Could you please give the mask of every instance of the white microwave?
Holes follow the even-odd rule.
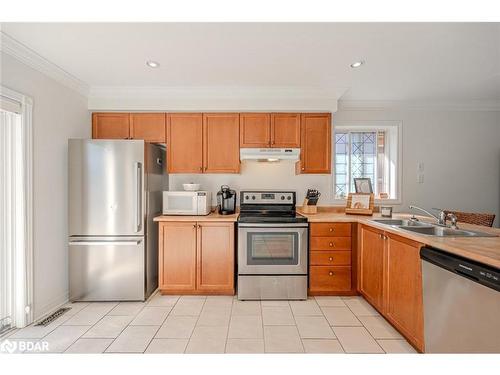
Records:
[[[203,191],[163,191],[163,215],[208,215],[211,210],[211,192]]]

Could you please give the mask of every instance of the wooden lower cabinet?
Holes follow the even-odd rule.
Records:
[[[234,294],[234,226],[226,223],[199,223],[197,235],[197,272],[196,289],[201,292],[214,292],[218,291],[222,293]]]
[[[353,286],[352,249],[352,228],[351,223],[310,223],[309,254],[309,295],[348,295],[355,294],[356,290]]]
[[[162,294],[215,294],[234,295],[234,223],[230,222],[159,222],[159,289]]]
[[[160,291],[178,293],[193,291],[196,289],[196,256],[197,244],[196,240],[197,224],[194,222],[161,222],[159,225],[159,287]]]
[[[421,265],[419,252],[421,244],[396,235],[365,226],[361,226],[361,239],[359,251],[359,290],[368,302],[372,305],[420,352],[424,352],[423,307]]]
[[[385,250],[384,236],[383,232],[362,225],[361,230],[361,245],[359,251],[359,289],[362,295],[375,307],[381,312],[384,308],[384,298],[383,294],[384,288],[384,270]]]
[[[404,334],[421,352],[424,348],[423,315],[423,305],[421,263],[419,252],[421,246],[420,244],[398,236],[387,234],[387,246],[386,281],[385,293],[386,297],[385,310],[384,314],[390,322],[394,324],[398,330]]]
[[[328,294],[332,293],[349,292],[351,291],[351,266],[310,266],[310,290],[316,294],[323,292]]]

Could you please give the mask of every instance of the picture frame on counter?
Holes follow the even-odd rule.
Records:
[[[373,215],[374,205],[374,193],[349,193],[346,206],[345,212],[346,214],[369,215]]]
[[[370,194],[373,193],[372,185],[371,183],[371,179],[369,178],[354,178],[355,192],[358,193]]]

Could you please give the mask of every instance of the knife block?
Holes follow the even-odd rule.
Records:
[[[306,214],[316,214],[317,212],[317,205],[308,205],[308,199],[306,198],[304,198],[304,200],[302,208],[302,212]]]

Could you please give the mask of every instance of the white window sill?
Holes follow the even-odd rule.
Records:
[[[389,205],[387,206],[396,205],[401,205],[402,203],[401,199],[375,199],[373,203],[377,206],[384,206]],[[331,205],[338,206],[345,206],[347,201],[347,199],[333,199]]]

